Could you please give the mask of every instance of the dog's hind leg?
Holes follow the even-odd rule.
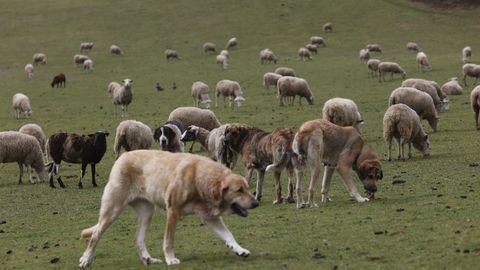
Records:
[[[294,203],[295,201],[293,194],[294,187],[293,184],[293,180],[294,170],[292,165],[291,164],[287,166],[288,178],[288,193],[287,202],[290,203]]]
[[[276,198],[276,200],[272,203],[274,204],[278,204],[283,203],[282,191],[281,186],[281,173],[276,171],[274,173],[275,182]]]
[[[324,168],[324,174],[322,184],[322,191],[321,189],[322,197],[322,202],[325,203],[326,203],[331,200],[330,199],[328,195],[332,176],[334,172],[335,168],[335,167],[330,166],[326,165]]]
[[[173,209],[170,206],[167,210],[167,216],[164,236],[163,247],[164,254],[165,258],[165,262],[169,265],[179,264],[180,260],[175,257],[173,246],[174,246],[174,241],[176,226],[177,222],[180,217],[181,211],[177,209]]]
[[[147,201],[143,200],[137,200],[130,204],[134,209],[138,217],[138,222],[135,242],[136,242],[137,251],[142,261],[145,265],[158,264],[162,262],[160,259],[154,258],[151,257],[148,251],[145,243],[146,233],[150,224],[154,211],[154,205]]]
[[[310,207],[318,207],[318,206],[315,202],[314,198],[315,192],[316,187],[320,173],[320,164],[312,164],[311,175],[310,183],[309,186],[309,190],[308,203]]]
[[[303,181],[304,169],[302,168],[297,168],[296,170],[295,168],[296,178],[296,188],[297,204],[297,208],[304,208],[305,206],[305,204],[303,196]]]
[[[260,202],[263,195],[263,190],[265,171],[263,170],[257,170],[257,177],[256,194],[256,200]]]
[[[250,255],[250,251],[240,246],[236,241],[232,233],[228,229],[225,225],[221,217],[205,217],[204,220],[205,224],[221,239],[224,241],[227,246],[234,251],[236,255],[246,257]]]

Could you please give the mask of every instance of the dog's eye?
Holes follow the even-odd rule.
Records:
[[[243,187],[241,187],[236,191],[239,193],[243,193],[244,191]]]

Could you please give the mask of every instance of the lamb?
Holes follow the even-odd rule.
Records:
[[[278,80],[278,79],[282,77],[283,76],[276,73],[268,72],[263,75],[263,82],[264,90],[264,94],[266,94],[266,89],[269,89],[269,85],[270,87],[272,85],[276,87]]]
[[[298,56],[299,56],[301,60],[305,61],[310,60],[312,60],[311,54],[309,50],[306,48],[303,47],[298,49]]]
[[[434,132],[436,132],[439,118],[432,99],[431,96],[426,93],[411,87],[399,87],[392,92],[389,98],[389,106],[402,103],[407,105],[411,108],[418,114],[421,119],[426,119]]]
[[[475,122],[477,130],[480,130],[480,124],[478,120],[479,119],[480,105],[480,86],[478,86],[474,88],[471,93],[471,107],[475,114]]]
[[[382,51],[382,50],[379,44],[369,44],[365,47],[371,52],[377,52],[381,53]]]
[[[93,42],[82,42],[80,45],[80,52],[86,51],[87,50],[91,50],[93,48],[94,44]]]
[[[221,65],[224,70],[228,68],[228,57],[224,55],[220,54],[216,56],[216,64],[217,64]]]
[[[172,60],[180,60],[181,58],[178,53],[177,51],[170,49],[166,49],[164,52],[165,57],[167,61],[168,62]]]
[[[322,37],[316,36],[312,36],[310,39],[310,43],[316,45],[317,45],[321,47],[325,47],[326,45],[325,41]]]
[[[26,119],[30,118],[32,114],[32,111],[29,98],[25,95],[21,93],[18,93],[13,96],[12,103],[12,107],[15,112],[15,118],[18,120],[20,116],[20,113],[23,112]]]
[[[88,72],[92,72],[94,70],[93,65],[93,61],[90,59],[86,59],[88,60],[84,61],[83,66],[84,70]]]
[[[26,165],[29,173],[29,179],[30,183],[34,183],[31,173],[31,167],[35,170],[39,181],[42,182],[45,180],[43,159],[41,147],[36,138],[30,135],[14,131],[8,131],[4,132],[0,132],[0,163],[6,163],[17,162],[19,166],[19,184],[22,184],[23,170],[23,165]]]
[[[233,37],[229,39],[226,45],[225,49],[230,50],[228,49],[236,48],[238,44],[238,41],[236,37]]]
[[[44,65],[47,64],[47,55],[43,53],[37,53],[33,55],[33,62],[35,66],[37,64],[40,63]]]
[[[456,78],[451,78],[450,81],[446,82],[441,88],[442,93],[447,96],[450,95],[462,95],[463,93],[463,89],[461,86],[458,82],[457,78],[455,77]]]
[[[51,188],[55,188],[53,180],[53,175],[59,174],[59,170],[60,164],[62,160],[69,163],[81,164],[81,174],[78,186],[79,188],[83,188],[83,183],[82,183],[87,165],[91,164],[92,180],[92,184],[95,188],[97,185],[95,178],[95,165],[100,162],[106,152],[107,146],[106,137],[110,134],[107,132],[98,131],[94,133],[86,135],[79,135],[72,133],[67,133],[63,132],[52,134],[48,139],[48,151],[53,161],[49,167],[49,183]],[[66,188],[60,176],[56,179],[62,188]]]
[[[383,76],[383,81],[385,81],[385,74],[389,72],[391,73],[391,80],[393,80],[393,74],[401,74],[402,79],[406,79],[405,78],[407,74],[401,67],[398,63],[392,62],[382,62],[378,65],[379,77],[379,81],[380,83]]]
[[[133,90],[132,83],[133,85],[133,80],[129,79],[125,79],[122,81],[123,85],[118,88],[115,88],[115,90],[113,90],[112,102],[114,105],[115,109],[114,113],[116,116],[117,110],[117,106],[121,106],[122,113],[121,116],[122,117],[126,116],[128,113],[128,105],[132,102],[133,98]]]
[[[150,127],[139,121],[131,120],[125,120],[120,123],[116,129],[116,134],[114,146],[115,159],[119,159],[120,154],[122,146],[126,152],[131,151],[139,149],[149,149],[153,142],[153,133]]]
[[[387,156],[388,161],[391,161],[391,154],[392,138],[396,139],[398,146],[398,154],[397,159],[405,160],[404,151],[404,144],[408,143],[408,158],[412,158],[411,149],[412,145],[423,153],[424,157],[428,157],[430,154],[430,145],[427,134],[423,130],[420,121],[420,119],[416,112],[408,106],[404,104],[396,104],[389,107],[386,112],[383,119],[383,136],[388,147]]]
[[[422,79],[411,78],[406,80],[402,82],[402,87],[412,87],[417,89],[430,95],[434,103],[436,110],[439,111],[442,109],[446,111],[449,109],[449,102],[446,96],[442,92],[440,87],[435,81],[431,81]]]
[[[55,76],[50,84],[52,88],[55,86],[58,88],[58,87],[62,87],[62,84],[65,89],[66,85],[66,76],[62,73],[61,73]]]
[[[110,47],[110,53],[116,55],[122,55],[123,57],[124,53],[123,50],[118,46],[114,44],[113,43]]]
[[[432,68],[428,60],[427,55],[423,52],[418,52],[416,58],[417,68],[418,70],[427,71],[431,70]]]
[[[260,51],[259,55],[261,63],[262,64],[267,64],[272,63],[272,62],[276,64],[278,59],[277,58],[273,52],[269,49],[267,48],[261,51]]]
[[[209,95],[209,89],[208,85],[203,82],[199,81],[197,81],[192,84],[192,97],[194,102],[194,106],[199,107],[199,103],[201,103],[207,110],[208,108],[209,110],[211,101]]]
[[[379,59],[369,59],[367,62],[367,67],[369,71],[368,76],[370,76],[371,74],[372,77],[377,76],[378,71],[378,67],[381,62]]]
[[[311,54],[315,54],[315,56],[318,52],[317,46],[313,44],[306,44],[305,47]]]
[[[89,57],[85,55],[79,54],[75,54],[73,58],[75,66],[76,65],[80,65],[84,63],[85,61],[89,59]]]
[[[301,106],[301,97],[305,97],[307,101],[312,106],[314,102],[314,97],[312,93],[306,80],[302,78],[293,77],[289,76],[284,76],[278,80],[277,85],[277,98],[278,96],[280,106],[284,106],[284,97],[293,96],[292,102],[292,106],[296,96],[299,95],[299,103]]]
[[[462,60],[464,64],[465,64],[469,63],[471,58],[472,52],[472,50],[470,46],[467,46],[463,48],[462,53]]]
[[[31,64],[29,63],[25,65],[24,70],[27,75],[28,80],[29,79],[32,79],[34,74],[34,66]]]
[[[25,134],[30,135],[36,138],[40,145],[41,149],[44,159],[45,162],[48,162],[48,155],[45,148],[46,144],[46,137],[42,129],[39,125],[35,124],[24,124],[19,130],[19,132]]]
[[[406,46],[407,50],[413,51],[418,53],[420,50],[419,46],[416,43],[412,42],[408,42]]]
[[[463,77],[464,85],[467,86],[466,79],[467,76],[472,77],[476,78],[475,79],[474,85],[476,85],[477,81],[480,76],[480,65],[474,64],[464,64],[462,68],[463,72]]]
[[[274,72],[280,75],[285,76],[297,77],[297,75],[294,69],[286,67],[278,67]]]
[[[235,81],[227,80],[220,80],[216,85],[216,107],[218,107],[218,99],[221,94],[223,97],[224,106],[226,106],[225,100],[228,96],[229,100],[229,107],[233,109],[232,102],[232,100],[236,103],[238,107],[242,106],[243,102],[245,102],[245,98],[243,96],[243,92],[241,87],[239,83]]]
[[[362,129],[364,122],[359,112],[356,104],[352,100],[343,98],[337,98],[339,97],[327,100],[324,105],[322,111],[322,118],[330,122],[343,127],[348,126],[352,126],[361,134]]]
[[[361,62],[367,62],[370,58],[370,53],[368,49],[361,49],[359,52],[359,58]]]
[[[333,24],[330,22],[328,22],[324,24],[322,28],[323,28],[323,31],[328,33],[333,31]]]
[[[215,44],[210,42],[207,42],[203,44],[203,47],[204,53],[215,53],[216,51],[216,46]]]

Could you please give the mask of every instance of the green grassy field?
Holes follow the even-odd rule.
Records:
[[[267,173],[264,200],[245,220],[237,216],[226,217],[225,221],[239,243],[253,253],[247,258],[238,258],[194,216],[184,217],[179,223],[175,243],[176,255],[183,262],[174,269],[472,269],[480,266],[480,236],[478,206],[480,197],[479,168],[478,141],[469,101],[470,85],[464,89],[465,95],[450,97],[450,111],[440,114],[439,131],[434,134],[424,122],[432,147],[431,158],[423,159],[417,150],[411,160],[386,162],[386,145],[382,137],[382,121],[390,92],[401,84],[400,78],[382,83],[367,77],[367,68],[358,60],[358,51],[369,43],[380,43],[384,52],[373,56],[386,61],[395,61],[405,68],[410,78],[421,77],[443,84],[448,78],[461,75],[461,49],[468,44],[474,49],[473,62],[480,62],[476,49],[480,48],[478,10],[433,10],[423,5],[401,0],[327,1],[252,1],[215,0],[145,1],[92,1],[25,0],[0,2],[2,13],[0,17],[1,54],[0,61],[0,122],[3,130],[16,130],[25,123],[33,122],[41,125],[47,135],[60,131],[91,133],[97,130],[109,131],[107,154],[97,167],[99,188],[91,187],[89,170],[82,191],[76,188],[81,165],[62,164],[61,171],[68,188],[51,190],[47,184],[17,184],[18,166],[14,164],[0,164],[0,256],[0,269],[75,269],[86,243],[79,239],[80,231],[96,223],[101,195],[114,159],[112,148],[116,127],[122,119],[113,117],[113,105],[105,89],[109,82],[130,78],[134,80],[134,100],[129,109],[129,118],[139,120],[154,128],[165,122],[170,111],[180,106],[191,106],[190,87],[195,80],[205,81],[213,90],[217,80],[228,79],[239,81],[245,93],[246,103],[240,109],[212,108],[222,123],[242,122],[268,130],[283,126],[298,128],[304,121],[321,117],[322,104],[328,99],[337,96],[354,99],[365,121],[363,137],[382,157],[385,178],[379,184],[378,200],[363,204],[351,201],[337,174],[332,182],[332,202],[315,209],[297,210],[293,204],[272,205],[274,191],[272,175]],[[128,209],[105,234],[99,245],[92,269],[143,269],[134,246],[136,216]],[[262,77],[265,72],[274,70],[277,66],[290,66],[308,81],[315,94],[315,105],[279,107],[272,88],[267,95],[263,94]],[[232,35],[239,39],[239,48],[232,50],[229,69],[224,71],[215,63],[215,55],[204,55],[201,47],[204,42],[215,42],[221,48]],[[163,259],[162,244],[165,216],[163,211],[157,211],[149,231],[148,244],[152,255]],[[73,65],[73,57],[82,41],[94,41],[94,49],[87,53],[94,61],[96,71],[88,74]],[[10,97],[22,91],[30,97],[34,113],[31,119],[14,120]],[[311,35],[322,35],[328,44],[309,62],[298,61],[296,50],[307,44]],[[414,54],[405,50],[405,43],[415,40],[428,56],[434,70],[427,73],[417,72]],[[48,54],[48,65],[36,67],[34,79],[27,81],[23,68],[37,51]],[[269,47],[281,60],[275,65],[261,65],[258,56],[259,50]],[[53,76],[62,71],[67,75],[67,88],[52,89],[49,84]],[[167,63],[163,57],[165,48],[173,48],[181,54],[182,61]],[[124,57],[110,56],[109,47],[114,42],[126,52]],[[322,33],[321,26],[328,21],[334,22],[334,33]],[[153,88],[158,80],[167,89],[159,93]],[[148,269],[165,269],[167,265],[159,264]],[[235,170],[242,175],[244,168],[239,164]],[[404,184],[393,184],[393,180],[404,180]],[[173,81],[178,85],[176,90],[170,89]],[[206,154],[196,147],[196,153]]]

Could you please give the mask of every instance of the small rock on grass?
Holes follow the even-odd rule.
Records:
[[[59,257],[55,257],[53,258],[49,261],[53,264],[57,263],[61,260],[60,259]]]

